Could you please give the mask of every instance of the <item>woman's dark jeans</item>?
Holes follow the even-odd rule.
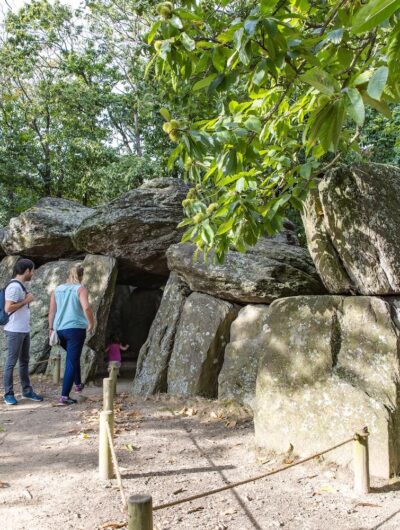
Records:
[[[72,388],[72,384],[81,385],[81,380],[80,359],[86,336],[86,330],[78,328],[69,328],[71,329],[60,330],[57,332],[60,340],[60,345],[67,351],[65,370],[61,395],[68,397]]]

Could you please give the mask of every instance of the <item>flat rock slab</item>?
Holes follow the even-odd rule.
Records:
[[[276,301],[270,307],[268,322],[271,331],[266,335],[264,345],[265,354],[261,362],[257,379],[256,399],[254,404],[256,442],[260,447],[282,452],[292,443],[296,454],[305,456],[329,447],[347,438],[366,425],[370,431],[370,466],[372,475],[387,478],[400,472],[400,414],[398,399],[400,388],[399,333],[397,313],[399,299],[387,300],[371,297],[311,296],[288,298]],[[348,466],[352,460],[352,445],[338,449],[329,455],[329,459]]]
[[[183,307],[186,300],[190,293],[190,289],[175,273],[171,273],[168,281],[165,287],[161,303],[155,318],[151,326],[148,338],[140,350],[133,387],[133,393],[139,395],[147,395],[167,391],[167,377],[168,367],[173,348],[176,331],[180,320]]]
[[[11,219],[8,226],[4,230],[3,238],[1,244],[7,254],[20,254],[34,258],[57,259],[72,256],[77,253],[71,239],[72,234],[86,217],[95,211],[76,202],[58,198],[43,198],[33,207],[24,212],[17,217]]]
[[[83,221],[81,225],[75,234],[74,241],[76,248],[81,251],[112,256],[123,260],[124,264],[128,264],[138,272],[142,271],[156,275],[168,276],[165,252],[170,245],[179,241],[182,233],[177,227],[183,217],[182,202],[186,195],[187,189],[185,185],[177,179],[154,179],[106,204],[96,209],[95,213]]]
[[[317,189],[312,191],[307,199],[303,217],[309,249],[324,284],[331,293],[347,293],[369,295],[379,295],[400,294],[400,171],[398,167],[379,164],[361,164],[348,167],[342,167],[330,170],[319,184]]]
[[[229,340],[230,326],[237,314],[239,308],[232,304],[201,293],[192,293],[185,301],[175,337],[173,349],[168,370],[168,393],[185,396],[192,396],[197,395],[207,397],[217,397],[218,389],[218,375],[222,367],[225,347]]]
[[[251,406],[255,395],[256,381],[259,361],[264,352],[263,345],[265,341],[265,336],[269,331],[268,319],[269,313],[269,306],[258,304],[260,305],[248,305],[241,309],[237,317],[232,323],[230,331],[230,341],[225,348],[224,361],[218,380],[218,398],[224,400],[235,400],[241,403]]]
[[[320,280],[308,251],[301,247],[266,238],[261,238],[255,247],[251,248],[245,253],[229,251],[223,264],[216,264],[211,253],[206,264],[201,254],[194,260],[195,247],[191,244],[180,244],[171,246],[167,253],[169,268],[180,275],[188,284],[192,290],[205,293],[223,299],[240,303],[257,303],[268,304],[278,298],[294,295],[305,294],[321,294],[326,292]]]

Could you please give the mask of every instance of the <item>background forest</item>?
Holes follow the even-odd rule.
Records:
[[[154,36],[160,29],[159,17],[171,18],[167,11],[171,5],[167,2],[162,5],[148,0],[86,0],[78,11],[60,3],[43,0],[32,0],[17,12],[9,12],[0,28],[0,226],[45,195],[75,199],[88,205],[99,204],[137,186],[146,178],[184,175],[185,167],[181,161],[166,163],[176,145],[166,133],[165,121],[177,116],[183,122],[212,119],[216,108],[226,96],[221,88],[214,92],[189,91],[182,84],[177,90],[175,77],[160,75],[160,71],[149,66],[154,49]],[[369,107],[365,110],[365,124],[359,136],[359,148],[347,156],[349,160],[364,159],[399,165],[400,158],[400,107],[392,102],[390,118]],[[247,16],[255,2],[235,2],[238,15]],[[217,72],[225,59],[213,50],[213,61]],[[230,91],[240,100],[243,87],[237,84]],[[180,19],[173,16],[169,23],[180,31]],[[186,36],[183,45],[190,51],[194,40]],[[169,51],[161,49],[161,56],[164,60]],[[206,10],[208,2],[200,2]]]

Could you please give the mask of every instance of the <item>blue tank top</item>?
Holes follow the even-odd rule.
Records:
[[[78,295],[78,291],[81,286],[80,284],[62,284],[55,288],[55,297],[57,309],[53,326],[56,331],[74,328],[82,329],[86,329],[88,322],[82,309]]]

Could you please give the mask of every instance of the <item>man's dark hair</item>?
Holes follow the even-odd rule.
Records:
[[[21,258],[23,259],[18,260],[15,266],[15,272],[17,275],[21,275],[25,273],[27,269],[28,270],[33,270],[35,266],[34,265],[33,261],[30,260],[26,258]]]

